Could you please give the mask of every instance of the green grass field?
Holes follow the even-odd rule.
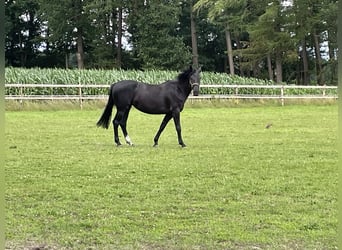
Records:
[[[163,117],[148,115],[132,110],[128,123],[129,134],[136,146],[115,147],[113,143],[112,126],[107,130],[97,128],[95,124],[103,110],[36,111],[6,112],[6,210],[6,244],[9,249],[32,249],[36,247],[49,249],[337,249],[337,182],[338,178],[336,141],[337,135],[337,105],[292,105],[283,107],[274,106],[229,108],[217,107],[185,108],[181,116],[183,138],[188,147],[182,149],[178,145],[174,126],[171,122],[161,136],[158,149],[152,147],[154,135]],[[273,123],[271,128],[265,129],[267,123]]]

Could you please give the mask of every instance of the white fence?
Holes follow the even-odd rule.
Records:
[[[212,85],[200,84],[201,92],[207,94],[201,94],[198,96],[189,95],[189,99],[268,99],[278,99],[283,106],[286,99],[338,99],[337,86],[316,86],[282,85],[219,85],[221,84]],[[81,84],[77,85],[73,84],[5,84],[5,89],[8,88],[16,89],[17,94],[5,94],[5,100],[17,100],[22,102],[24,100],[79,100],[81,107],[84,100],[99,100],[108,98],[108,94],[93,95],[85,93],[85,89],[102,89],[107,90],[110,85],[95,85]],[[27,94],[25,90],[28,88],[39,88],[50,89],[49,94]],[[52,90],[64,88],[76,89],[75,93],[71,95],[65,94],[54,94]],[[246,94],[246,92],[268,92],[267,94],[257,93]],[[312,94],[308,94],[307,92],[313,92]],[[289,95],[287,92],[291,90]]]

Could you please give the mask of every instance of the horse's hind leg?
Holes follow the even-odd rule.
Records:
[[[127,121],[130,110],[131,107],[128,107],[124,113],[121,122],[120,120],[120,125],[124,136],[127,144],[131,145],[132,147],[133,145],[133,143],[130,138],[128,134],[126,126],[127,126]]]
[[[118,110],[113,120],[114,136],[114,141],[118,147],[119,146],[121,145],[119,138],[118,132],[118,128],[120,124],[121,119],[122,121],[123,112]]]

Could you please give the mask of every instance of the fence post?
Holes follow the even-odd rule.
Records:
[[[20,91],[20,97],[19,102],[22,106],[23,102],[23,84],[21,84],[20,87],[19,93]]]
[[[284,106],[284,85],[281,85],[281,105]]]
[[[323,87],[323,96],[327,95],[326,94],[326,84],[324,84]]]
[[[83,109],[83,105],[82,94],[82,86],[80,82],[79,83],[78,87],[79,93],[79,100],[81,111]]]
[[[78,97],[81,111],[83,108],[82,95],[82,91],[81,80],[80,76],[78,76]]]
[[[235,91],[235,103],[239,103],[238,94],[239,88],[240,87],[236,86]]]

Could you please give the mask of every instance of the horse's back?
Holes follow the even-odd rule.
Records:
[[[137,86],[138,86],[139,82],[132,80],[121,80],[123,81],[119,81],[113,84],[113,90],[117,92],[124,91],[134,91]]]
[[[131,105],[132,101],[133,97],[134,99],[135,90],[137,87],[139,83],[137,81],[129,80],[125,80],[114,83],[111,88],[111,96],[112,94],[114,100],[114,104],[118,107],[126,107],[127,105]]]

